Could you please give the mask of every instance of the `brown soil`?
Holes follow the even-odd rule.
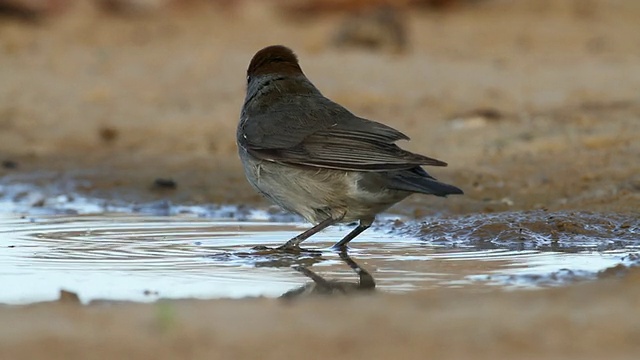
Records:
[[[44,171],[55,178],[91,180],[77,190],[98,196],[132,200],[168,199],[179,202],[267,205],[246,184],[236,155],[235,128],[244,93],[244,69],[254,52],[268,44],[284,43],[297,51],[306,74],[325,94],[359,115],[394,125],[413,138],[404,147],[448,162],[450,167],[431,169],[434,176],[463,188],[467,195],[448,199],[413,197],[394,209],[419,216],[441,212],[453,214],[536,209],[637,213],[640,202],[640,39],[638,28],[640,4],[635,1],[484,1],[439,12],[415,11],[406,14],[409,48],[401,53],[332,47],[330,40],[342,20],[340,12],[300,18],[258,1],[230,7],[205,6],[121,17],[99,13],[81,1],[68,11],[36,23],[0,18],[0,160],[17,162],[0,170],[5,179],[38,178]],[[471,290],[441,290],[407,295],[305,300],[286,305],[276,300],[184,301],[161,305],[76,306],[58,303],[0,308],[0,359],[137,358],[377,358],[401,357],[473,358],[635,358],[640,345],[638,271],[624,277],[544,291],[475,293]],[[176,190],[152,191],[155,178],[170,178],[178,182]]]
[[[391,358],[422,359],[427,358],[450,359],[468,358],[479,359],[513,358],[532,359],[635,359],[640,348],[640,332],[637,309],[640,304],[640,272],[636,267],[623,278],[608,278],[564,288],[533,291],[479,293],[465,288],[414,293],[407,295],[378,295],[347,297],[317,297],[294,301],[261,299],[201,301],[189,300],[143,304],[77,305],[72,298],[64,301],[19,307],[0,307],[0,318],[5,326],[0,327],[0,357],[4,359],[94,359],[117,358],[140,359],[265,359],[300,358],[321,359],[338,358],[387,359]]]

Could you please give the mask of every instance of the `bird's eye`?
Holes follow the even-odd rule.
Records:
[[[248,74],[246,78],[247,79],[247,83],[249,83],[251,79],[251,78]]]

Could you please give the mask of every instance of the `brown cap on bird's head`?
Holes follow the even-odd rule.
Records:
[[[303,73],[298,63],[298,59],[292,50],[282,45],[273,45],[262,49],[254,55],[249,65],[247,72],[247,76],[250,77],[259,75],[274,74],[299,75]]]

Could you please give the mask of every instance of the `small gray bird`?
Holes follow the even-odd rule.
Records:
[[[316,225],[293,238],[277,249],[288,252],[301,252],[300,244],[309,237],[334,224],[359,221],[359,225],[333,246],[344,251],[350,241],[371,226],[377,214],[414,193],[429,194],[444,197],[451,194],[464,194],[461,189],[438,181],[421,168],[422,165],[447,166],[445,162],[403,150],[393,143],[399,140],[410,140],[406,135],[386,125],[356,116],[340,105],[326,98],[305,76],[293,51],[285,46],[276,45],[264,48],[254,55],[247,70],[247,91],[237,131],[237,143],[247,179],[256,190],[276,204],[289,211],[298,214]]]

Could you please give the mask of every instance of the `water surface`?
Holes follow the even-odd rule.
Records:
[[[329,247],[350,230],[351,226],[335,226],[313,237],[304,245],[321,252],[298,255],[264,254],[252,249],[256,245],[277,246],[307,228],[304,223],[275,221],[265,216],[231,217],[206,218],[194,213],[176,214],[159,216],[130,213],[28,215],[0,214],[0,303],[25,303],[56,299],[61,288],[77,293],[83,302],[100,299],[115,300],[152,301],[161,298],[218,298],[256,296],[278,297],[311,281],[295,268],[304,267],[327,279],[357,283],[357,274]],[[443,287],[475,287],[479,290],[500,287],[508,289],[556,286],[579,280],[596,278],[602,270],[618,265],[633,266],[638,260],[639,245],[632,236],[602,251],[597,245],[603,241],[595,236],[592,242],[585,241],[584,235],[569,251],[561,247],[554,251],[545,246],[517,249],[492,241],[503,235],[486,230],[482,235],[469,233],[465,219],[447,218],[400,224],[383,220],[381,225],[369,230],[352,242],[349,254],[355,262],[374,277],[379,291],[402,292]],[[478,240],[494,244],[494,246],[478,246]],[[632,222],[627,231],[637,231],[637,224]],[[456,241],[442,241],[443,237],[454,237]],[[500,218],[486,218],[499,223]]]

